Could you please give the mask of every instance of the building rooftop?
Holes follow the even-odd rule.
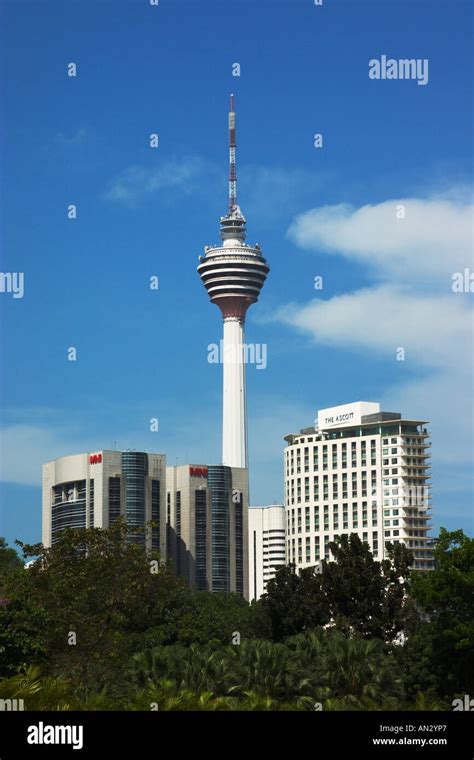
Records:
[[[350,437],[350,433],[361,428],[367,428],[372,427],[374,423],[384,426],[394,422],[398,422],[402,424],[419,426],[429,424],[429,420],[403,418],[400,413],[383,412],[367,415],[363,415],[360,422],[355,422],[349,425],[334,426],[326,429],[321,430],[314,426],[303,428],[297,433],[289,434],[283,438],[291,445],[296,437],[314,435],[321,439],[328,438],[334,433],[343,433],[345,437]]]

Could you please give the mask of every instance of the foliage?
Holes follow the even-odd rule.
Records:
[[[386,544],[388,558],[379,562],[374,560],[368,544],[364,542],[354,533],[349,536],[344,535],[329,545],[336,562],[325,562],[322,577],[322,588],[329,602],[331,617],[338,628],[347,633],[355,631],[368,638],[376,638],[390,643],[404,628],[406,616],[406,593],[409,577],[409,569],[412,562],[412,555],[403,544]]]
[[[23,568],[23,563],[15,550],[7,545],[6,539],[0,536],[0,591],[2,590],[3,584],[7,576],[9,576]]]
[[[428,616],[430,637],[431,647],[429,657],[440,687],[439,691],[443,695],[458,693],[474,693],[474,540],[465,535],[462,530],[450,532],[442,528],[434,551],[436,570],[426,574],[416,573],[413,579],[413,595]]]
[[[321,588],[321,576],[315,575],[312,568],[303,569],[298,575],[294,566],[284,566],[277,572],[275,578],[269,581],[266,592],[257,604],[256,609],[260,607],[263,617],[267,619],[267,624],[272,640],[281,641],[287,637],[318,626],[328,623],[330,619],[328,602]]]
[[[38,557],[29,569],[0,541],[0,579],[4,603],[0,605],[0,698],[22,698],[28,710],[383,710],[448,710],[454,694],[473,693],[473,542],[461,532],[442,531],[436,552],[437,570],[423,575],[410,570],[411,556],[402,545],[388,546],[388,558],[378,563],[357,536],[342,537],[330,547],[338,562],[324,563],[319,575],[309,568],[297,574],[292,566],[281,568],[260,601],[249,604],[236,594],[212,594],[189,589],[156,554],[147,555],[141,547],[140,534],[120,521],[111,528],[64,531],[52,549],[21,544],[25,558]]]

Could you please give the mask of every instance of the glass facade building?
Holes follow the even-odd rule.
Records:
[[[208,470],[208,486],[211,491],[211,536],[212,558],[212,585],[213,591],[230,592],[230,506],[232,495],[232,481],[230,468],[223,466],[210,466]]]
[[[183,465],[167,468],[167,523],[168,549],[175,571],[191,586],[199,590],[226,593],[232,592],[248,597],[248,477],[246,468],[234,468],[222,465]]]
[[[135,539],[149,549],[159,550],[162,556],[166,557],[166,547],[160,544],[165,538],[166,515],[161,503],[165,491],[166,460],[164,455],[130,451],[103,451],[62,457],[43,466],[43,545],[50,546],[56,542],[61,530],[68,528],[109,527],[122,515],[130,525],[143,528],[153,521],[153,528]]]

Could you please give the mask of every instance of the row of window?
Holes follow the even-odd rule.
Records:
[[[305,563],[317,562],[321,559],[329,560],[331,557],[331,553],[329,545],[332,540],[329,536],[325,536],[320,540],[313,540],[313,537],[306,536],[304,545]],[[287,546],[288,556],[290,562],[298,562],[300,565],[303,561],[303,539],[299,536],[296,540],[295,538],[288,539]],[[374,556],[378,556],[378,535],[376,531],[371,534],[371,550]],[[369,542],[369,532],[363,532],[362,537],[362,541]],[[338,538],[337,534],[334,539]]]
[[[369,527],[369,512],[366,501],[361,504],[354,503],[349,514],[349,508],[347,503],[342,503],[342,510],[337,504],[333,505],[330,517],[328,505],[322,508],[314,507],[312,515],[309,507],[305,507],[303,530],[303,519],[302,508],[287,510],[287,530],[288,534],[315,532],[342,529]],[[378,524],[378,515],[376,501],[371,505],[370,516],[370,525],[375,528]]]

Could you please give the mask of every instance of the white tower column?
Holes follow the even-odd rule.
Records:
[[[237,317],[225,317],[222,347],[223,375],[223,449],[222,460],[224,465],[242,468],[247,468],[247,419],[244,346],[244,320]]]

